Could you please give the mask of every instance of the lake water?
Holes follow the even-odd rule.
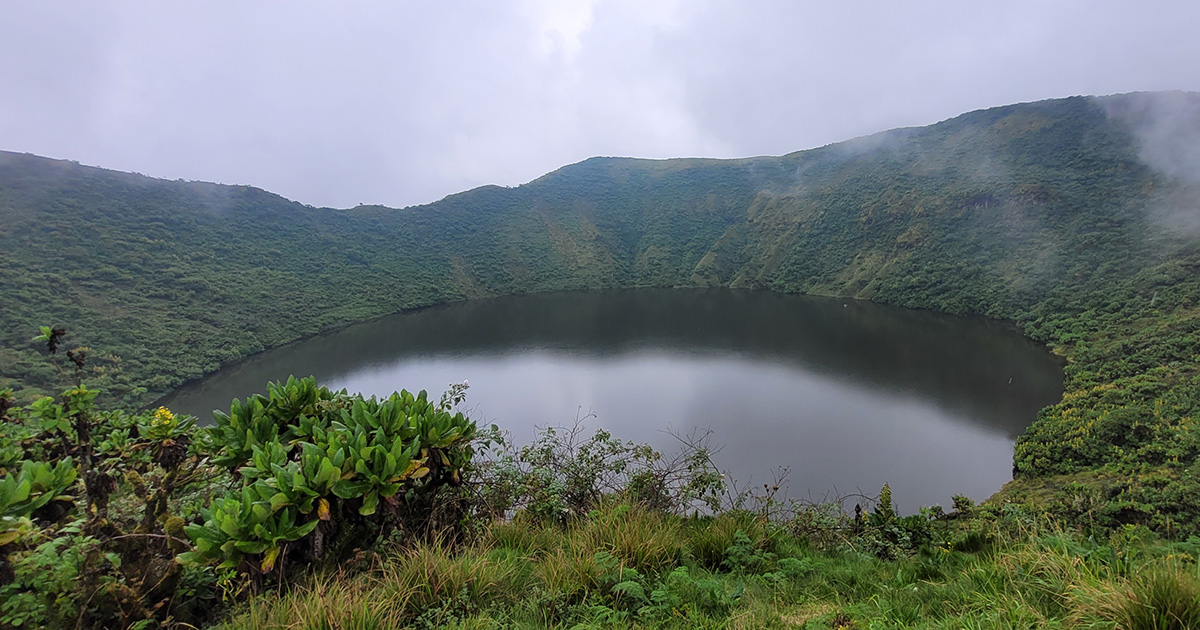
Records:
[[[1011,478],[1013,442],[1042,408],[1061,399],[1063,374],[1057,358],[1005,325],[980,318],[961,318],[852,301],[747,291],[638,289],[525,295],[457,303],[374,320],[262,353],[181,388],[160,402],[177,411],[209,419],[214,408],[228,410],[231,399],[264,390],[266,381],[313,375],[325,386],[383,396],[399,388],[428,390],[434,399],[453,382],[470,381],[466,409],[482,425],[493,422],[510,431],[520,444],[529,441],[538,426],[569,425],[585,415],[587,426],[609,428],[615,436],[672,450],[673,439],[663,431],[712,430],[712,443],[723,445],[716,462],[742,484],[763,484],[787,467],[787,493],[810,500],[857,492],[873,495],[888,481],[900,508],[908,513],[923,505],[949,505],[953,493],[984,500]]]

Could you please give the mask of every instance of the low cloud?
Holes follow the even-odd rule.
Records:
[[[1161,92],[1127,94],[1100,100],[1109,117],[1127,126],[1137,143],[1139,159],[1162,177],[1146,207],[1150,218],[1168,234],[1191,236],[1200,235],[1200,92]]]
[[[1108,115],[1128,125],[1138,144],[1139,156],[1148,166],[1165,175],[1191,182],[1200,182],[1200,93],[1175,91],[1171,92],[1127,94],[1103,100]]]
[[[725,0],[642,2],[635,0],[529,0],[471,5],[371,2],[344,4],[311,1],[250,3],[222,0],[187,5],[139,0],[116,3],[47,0],[6,5],[0,34],[0,112],[0,149],[28,152],[162,177],[252,184],[312,205],[414,204],[483,184],[515,185],[594,155],[651,157],[780,155],[899,127],[929,124],[972,109],[1059,96],[1169,89],[1200,90],[1200,39],[1193,34],[1200,7],[1181,0],[1141,5],[1073,0],[1050,4],[1023,0],[989,6],[937,1],[867,7],[766,0],[751,7]],[[1172,148],[1182,165],[1195,156],[1182,145]]]

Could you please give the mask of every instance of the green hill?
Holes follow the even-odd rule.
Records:
[[[1045,411],[1018,444],[1015,463],[1021,478],[1005,495],[1060,503],[1064,511],[1102,510],[1102,518],[1173,528],[1200,505],[1192,414],[1197,401],[1200,312],[1200,94],[1158,93],[1046,101],[976,111],[927,127],[897,130],[785,156],[727,160],[590,158],[515,188],[485,186],[418,207],[312,208],[251,187],[159,180],[28,155],[0,153],[0,389],[11,386],[24,401],[49,388],[55,376],[28,340],[38,324],[66,324],[74,341],[109,356],[91,380],[133,406],[243,356],[352,321],[446,301],[509,293],[604,287],[717,285],[853,297],[906,306],[1007,319],[1069,358],[1064,402]]]

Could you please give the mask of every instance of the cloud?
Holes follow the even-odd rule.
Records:
[[[1164,185],[1154,189],[1147,208],[1150,217],[1167,233],[1193,237],[1200,233],[1200,92],[1137,93],[1099,99],[1109,117],[1126,125],[1137,143],[1139,158],[1149,167],[1165,177]]]
[[[825,5],[772,1],[749,4],[706,0],[645,3],[632,0],[522,0],[511,3],[280,2],[100,3],[50,0],[9,4],[0,30],[0,147],[159,176],[254,184],[313,205],[413,204],[486,183],[515,185],[591,155],[726,157],[786,153],[900,126],[927,124],[975,108],[1050,97],[1157,89],[1199,89],[1200,41],[1190,32],[1199,12],[1189,3],[1019,2],[981,6],[944,3]]]
[[[1128,125],[1138,144],[1139,156],[1147,165],[1163,174],[1200,184],[1200,93],[1174,91],[1162,93],[1137,93],[1101,100],[1108,115]]]
[[[1010,103],[1083,94],[1103,94],[1200,86],[1200,78],[1189,76],[1185,68],[1200,61],[1200,41],[1188,34],[1200,10],[1180,2],[1136,6],[1102,2],[1012,2],[981,5],[949,2],[872,3],[854,7],[836,4],[763,2],[748,10],[744,5],[710,1],[693,3],[687,27],[676,30],[662,49],[684,82],[689,108],[702,129],[731,146],[734,155],[775,154],[835,142],[891,128],[929,124],[971,110]]]

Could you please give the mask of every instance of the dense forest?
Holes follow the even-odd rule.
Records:
[[[28,155],[0,152],[0,390],[11,389],[14,405],[56,391],[59,372],[29,337],[40,325],[68,326],[71,341],[90,346],[86,379],[117,406],[133,411],[176,386],[255,352],[357,320],[444,302],[500,294],[592,288],[721,286],[847,297],[1007,320],[1066,358],[1066,393],[1060,403],[1042,411],[1016,444],[1013,481],[992,501],[1030,504],[1060,516],[1112,527],[1137,524],[1175,538],[1200,533],[1200,439],[1192,420],[1200,400],[1200,169],[1200,94],[1156,93],[1054,100],[975,111],[928,127],[898,130],[783,156],[728,160],[591,158],[514,188],[486,186],[417,207],[313,208],[252,187],[160,180]]]

